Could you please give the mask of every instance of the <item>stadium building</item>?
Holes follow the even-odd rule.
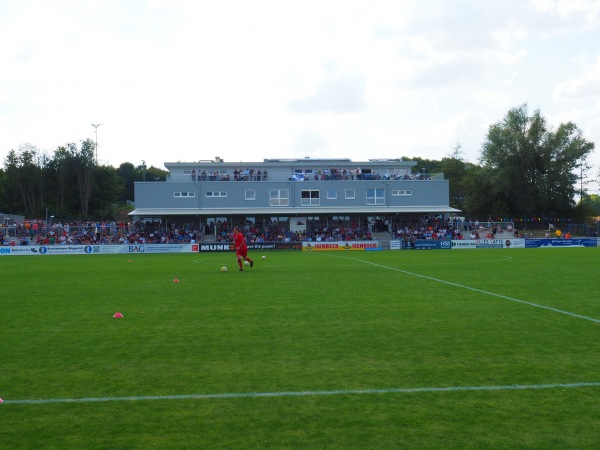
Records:
[[[203,160],[195,162],[172,162],[164,164],[169,172],[165,181],[135,182],[135,210],[130,213],[133,222],[144,228],[183,228],[200,231],[208,238],[216,233],[219,225],[223,223],[237,225],[254,224],[257,228],[276,225],[280,229],[301,233],[313,226],[359,226],[374,232],[391,231],[393,224],[417,223],[436,218],[446,219],[452,214],[460,211],[449,206],[449,182],[440,174],[430,174],[424,169],[413,173],[416,162],[397,159],[373,159],[357,162],[347,159],[266,159],[261,162],[227,162],[218,157],[213,160]]]

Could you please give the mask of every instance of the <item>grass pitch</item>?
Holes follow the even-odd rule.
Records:
[[[413,448],[595,448],[600,440],[600,278],[600,249],[505,249],[503,250],[340,252],[314,253],[269,252],[264,260],[254,251],[255,266],[238,273],[234,254],[31,256],[1,258],[3,281],[0,314],[0,448],[312,448],[316,449]],[[119,311],[125,318],[112,318]]]

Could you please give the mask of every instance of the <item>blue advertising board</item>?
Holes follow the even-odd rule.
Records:
[[[598,242],[596,238],[574,238],[572,239],[527,239],[525,247],[528,248],[556,247],[598,247]]]
[[[415,240],[413,245],[407,241],[402,241],[402,249],[428,250],[437,249],[451,249],[451,240]]]

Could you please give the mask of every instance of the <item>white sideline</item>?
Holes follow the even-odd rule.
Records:
[[[472,287],[432,277],[404,270],[372,262],[354,258],[334,255],[326,255],[333,257],[343,258],[395,271],[409,275],[441,283],[460,288],[488,295],[507,300],[547,310],[577,318],[586,320],[600,324],[600,319],[598,319],[551,307],[523,300]]]
[[[497,391],[555,389],[600,387],[600,382],[580,382],[576,383],[563,383],[524,385],[475,386],[433,387],[376,389],[348,390],[302,391],[266,392],[203,394],[148,396],[106,397],[78,398],[59,398],[20,400],[5,399],[3,405],[14,404],[21,404],[34,405],[38,404],[75,403],[113,402],[171,400],[199,400],[253,398],[278,397],[297,397],[320,396],[353,395],[378,394],[400,394],[423,393],[452,392]]]

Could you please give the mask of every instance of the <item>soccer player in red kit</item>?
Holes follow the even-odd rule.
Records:
[[[253,267],[253,260],[247,257],[247,253],[248,251],[246,242],[244,236],[241,231],[239,227],[235,227],[234,230],[233,239],[236,253],[236,257],[238,262],[239,267],[239,271],[243,271],[243,260],[250,262],[250,267]]]

